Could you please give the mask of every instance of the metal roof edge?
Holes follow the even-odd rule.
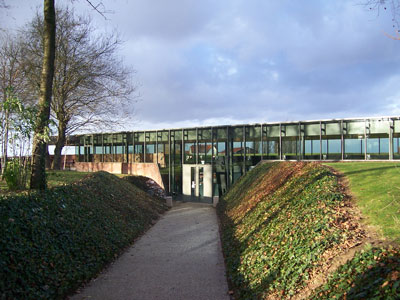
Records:
[[[72,135],[69,137],[76,136],[74,137],[91,135],[112,134],[117,134],[139,132],[151,132],[164,131],[183,130],[204,129],[214,128],[239,127],[247,126],[264,125],[294,124],[305,123],[333,122],[344,121],[372,120],[399,120],[400,116],[380,116],[378,117],[362,117],[350,118],[330,119],[310,120],[296,121],[274,122],[247,123],[245,124],[220,125],[200,126],[191,127],[171,128],[158,129],[144,130],[130,130],[132,131],[127,130],[115,132],[109,132],[89,133],[85,133],[74,135]]]

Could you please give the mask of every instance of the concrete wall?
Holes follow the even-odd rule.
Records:
[[[159,184],[161,187],[165,189],[160,172],[158,165],[154,163],[123,163],[122,166],[122,170],[121,168],[122,174],[124,174],[137,175],[149,177]]]
[[[75,162],[75,167],[77,171],[86,172],[106,171],[110,173],[117,174],[121,174],[138,175],[147,177],[152,179],[156,182],[163,188],[165,188],[162,180],[158,165],[154,163],[132,163],[110,162]]]
[[[122,163],[118,162],[103,162],[105,163],[99,162],[75,162],[75,167],[77,171],[84,172],[106,171],[110,173],[117,174],[121,174],[122,167]]]

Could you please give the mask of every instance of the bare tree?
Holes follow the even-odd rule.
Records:
[[[391,13],[393,25],[393,27],[395,31],[395,36],[385,33],[387,36],[393,39],[400,40],[400,0],[367,0],[364,4],[367,8],[373,11],[376,11],[379,16],[383,11]]]
[[[59,169],[61,161],[61,151],[65,144],[67,136],[78,129],[93,127],[112,126],[120,123],[133,99],[132,95],[135,89],[131,81],[133,70],[124,66],[123,61],[116,55],[121,42],[116,33],[106,34],[96,34],[89,17],[75,16],[73,10],[66,8],[56,8],[58,27],[56,38],[56,53],[52,103],[51,108],[52,117],[56,120],[58,133],[53,164],[53,169]],[[41,49],[43,33],[42,18],[38,15],[24,32],[26,42],[24,46],[27,60],[27,74],[34,88],[38,84],[37,71],[41,57]]]
[[[42,43],[43,58],[41,62],[40,80],[36,82],[39,92],[38,113],[36,119],[33,143],[32,160],[32,165],[30,189],[46,189],[45,162],[47,147],[47,138],[49,134],[50,108],[52,101],[53,88],[54,66],[56,45],[56,27],[55,4],[55,0],[44,0],[43,30]],[[96,11],[104,17],[105,12],[103,3],[100,1],[95,4],[90,0],[85,1]],[[5,0],[0,0],[0,8],[5,9],[9,8]],[[90,112],[86,112],[85,117],[91,116]],[[97,118],[92,116],[90,119],[94,120]],[[62,148],[59,147],[60,154]]]
[[[8,6],[4,0],[0,0],[0,8],[7,9],[9,8],[9,4]]]
[[[48,134],[48,126],[49,122],[54,70],[56,30],[56,21],[54,0],[44,0],[44,10],[43,59],[41,75],[38,110],[35,127],[32,156],[32,167],[30,183],[30,189],[40,189],[42,190],[46,188],[45,161],[47,144],[46,137]]]

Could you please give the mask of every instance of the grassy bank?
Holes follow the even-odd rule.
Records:
[[[97,172],[78,182],[53,188],[43,193],[34,193],[27,195],[4,197],[0,198],[0,283],[1,299],[54,299],[63,297],[94,276],[149,227],[153,220],[157,218],[166,208],[161,201],[154,198],[125,180],[104,172]]]
[[[381,247],[363,246],[366,235],[353,213],[351,201],[344,194],[336,176],[326,167],[316,163],[298,163],[282,162],[261,164],[241,178],[222,199],[218,209],[221,221],[222,240],[229,279],[238,299],[287,299],[293,297],[299,297],[321,299],[343,298],[352,299],[346,295],[358,295],[362,298],[371,296],[391,298],[400,293],[397,273],[400,269],[398,250]]]
[[[329,163],[328,165],[338,170],[348,178],[351,191],[354,194],[356,202],[362,213],[367,219],[367,223],[375,226],[382,235],[389,239],[400,242],[400,164],[387,162],[347,162],[345,163]]]

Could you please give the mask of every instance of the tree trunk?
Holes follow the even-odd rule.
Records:
[[[52,169],[56,170],[60,170],[61,168],[62,150],[65,144],[66,138],[66,124],[63,122],[59,122],[58,131],[58,136],[55,147],[53,161]]]
[[[56,26],[54,0],[44,0],[44,52],[41,78],[39,102],[39,111],[36,120],[32,155],[33,159],[30,184],[30,189],[39,189],[44,190],[46,187],[45,160],[46,156],[46,137],[50,114],[50,108],[52,93],[52,88],[54,72],[55,50],[55,44]]]

